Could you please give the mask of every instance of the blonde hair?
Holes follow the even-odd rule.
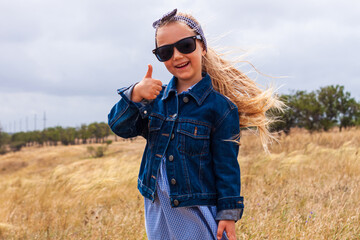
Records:
[[[254,81],[235,67],[235,64],[222,58],[213,48],[207,47],[207,52],[202,60],[202,71],[207,72],[212,80],[212,84],[214,89],[229,98],[238,108],[240,128],[246,128],[255,127],[258,131],[262,145],[265,151],[268,152],[268,144],[272,142],[272,140],[276,140],[276,135],[269,131],[269,125],[277,120],[266,113],[270,109],[275,109],[283,112],[284,104],[274,93],[274,91],[271,87],[264,91],[260,89]],[[191,14],[181,13],[176,13],[178,15],[186,17],[192,20],[199,25],[198,21]],[[163,22],[158,26],[161,27],[172,22],[177,21],[170,18],[169,20]]]

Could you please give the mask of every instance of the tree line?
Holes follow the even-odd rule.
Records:
[[[60,126],[47,128],[41,131],[18,132],[16,133],[10,134],[0,131],[0,154],[3,154],[9,151],[16,151],[20,150],[23,146],[32,146],[36,145],[45,146],[43,145],[51,146],[55,146],[59,144],[68,145],[82,144],[93,143],[104,143],[107,137],[112,134],[111,130],[107,124],[103,122],[99,123],[95,122],[88,125],[84,124],[77,128],[71,127],[64,128]]]
[[[277,112],[271,111],[269,112],[279,120],[271,125],[271,131],[290,133],[291,128],[297,127],[306,129],[311,132],[316,131],[327,131],[333,127],[337,127],[341,130],[352,126],[360,125],[360,103],[351,97],[350,93],[345,91],[343,86],[335,85],[337,86],[330,85],[311,92],[303,91],[297,91],[290,94],[281,95],[280,97],[287,106],[285,112]],[[20,150],[23,146],[44,145],[55,146],[59,144],[68,145],[94,143],[104,143],[107,137],[112,133],[107,123],[97,123],[95,122],[88,125],[84,124],[77,128],[71,127],[64,128],[60,126],[48,128],[42,131],[20,132],[12,134],[8,134],[0,130],[0,155],[9,151],[15,151]]]
[[[273,115],[275,115],[278,120],[276,123],[272,124],[272,130],[289,134],[291,129],[292,128],[297,127],[306,129],[310,132],[319,131],[327,131],[334,127],[338,127],[340,131],[345,128],[360,125],[360,102],[358,102],[353,98],[352,98],[350,93],[344,90],[344,86],[336,85],[330,85],[311,92],[303,91],[297,91],[290,94],[281,95],[280,97],[287,106],[286,110],[283,112],[269,112]]]

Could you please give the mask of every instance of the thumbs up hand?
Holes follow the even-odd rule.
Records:
[[[148,64],[148,70],[146,74],[142,80],[137,84],[135,86],[133,89],[132,93],[131,100],[135,102],[139,102],[144,98],[150,100],[155,99],[159,94],[162,89],[162,83],[160,80],[154,79],[152,77],[152,72],[153,70],[152,65]]]

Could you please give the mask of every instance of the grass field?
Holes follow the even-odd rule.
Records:
[[[132,142],[128,141],[112,142],[103,158],[90,158],[86,145],[47,147],[29,147],[17,152],[0,156],[0,239],[146,239],[144,224],[143,199],[137,191],[136,184],[138,169],[145,141],[140,138]],[[265,154],[255,136],[243,134],[239,157],[242,174],[242,194],[245,199],[245,209],[243,217],[236,225],[238,239],[360,239],[360,129],[352,129],[339,132],[335,130],[331,132],[311,134],[295,129],[289,137],[282,136],[279,144],[274,144],[271,148],[272,155]]]

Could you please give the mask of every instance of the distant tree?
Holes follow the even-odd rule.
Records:
[[[50,127],[52,128],[48,128],[44,130],[43,131],[43,136],[45,137],[44,141],[48,142],[50,146],[51,145],[56,146],[60,140],[60,133],[59,128]]]
[[[324,110],[320,103],[318,101],[315,92],[306,93],[306,91],[298,91],[294,94],[294,98],[293,102],[296,115],[294,115],[298,118],[296,121],[297,126],[303,127],[311,132],[319,130],[322,128],[321,123],[322,117]]]
[[[88,127],[89,132],[91,133],[91,137],[94,138],[96,143],[104,142],[105,138],[106,137],[110,135],[110,129],[108,125],[108,124],[101,122],[102,123],[93,122],[95,123],[91,123]]]
[[[82,138],[82,143],[85,144],[86,144],[88,139],[91,137],[91,133],[88,129],[88,126],[86,124],[82,124],[80,128],[78,129],[79,137],[81,140]]]
[[[318,101],[322,107],[323,109],[323,115],[321,121],[321,125],[323,130],[327,131],[338,123],[339,109],[341,106],[341,97],[343,96],[344,92],[343,93],[344,88],[343,86],[335,85],[337,86],[330,85],[332,86],[328,86],[320,88],[320,90],[317,90],[317,97]]]
[[[5,154],[7,152],[7,148],[6,147],[10,141],[10,137],[9,134],[6,133],[2,131],[2,129],[0,126],[0,154]]]
[[[96,144],[98,141],[98,137],[97,137],[99,134],[98,128],[98,124],[99,123],[95,122],[88,125],[88,130],[92,139],[96,139]]]
[[[277,111],[270,109],[269,114],[274,117],[275,117],[275,122],[271,124],[270,129],[270,131],[273,131],[281,133],[282,130],[286,135],[290,134],[290,132],[291,128],[295,126],[297,117],[296,117],[294,105],[293,100],[293,96],[291,95],[281,95],[280,98],[286,105],[287,106],[285,110],[283,112]]]
[[[32,137],[33,137],[35,142],[36,142],[41,146],[43,146],[45,141],[44,136],[42,131],[33,131],[32,133]]]
[[[26,146],[27,141],[28,143],[27,134],[23,132],[18,132],[11,135],[10,149],[13,151],[17,151],[21,150],[22,147]]]
[[[359,125],[360,113],[360,103],[357,103],[354,98],[350,98],[350,96],[347,91],[344,96],[341,100],[341,106],[339,107],[340,117],[339,122],[340,120],[339,127],[340,131],[342,131],[342,128],[346,128],[352,126]]]
[[[345,128],[356,125],[357,120],[359,116],[360,105],[356,101],[353,97],[352,99],[351,96],[350,92],[345,92],[343,86],[340,86],[339,103],[337,107],[337,111],[339,116],[338,119],[340,132],[343,128]]]
[[[111,134],[111,130],[108,124],[103,122],[100,122],[102,123],[98,123],[100,124],[98,125],[100,129],[100,136],[102,140],[103,144],[105,142],[105,138],[109,136]]]
[[[360,102],[357,102],[356,105],[356,110],[357,108],[355,115],[355,121],[354,119],[355,125],[359,126],[360,124]]]
[[[72,127],[68,127],[68,128],[62,130],[60,134],[60,139],[62,144],[65,145],[73,145],[75,144],[76,134],[76,129]]]

